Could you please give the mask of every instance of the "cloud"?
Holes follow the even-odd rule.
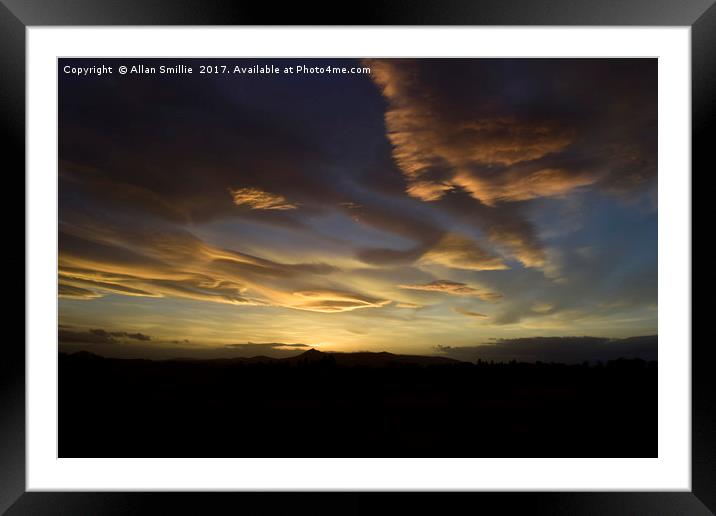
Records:
[[[108,334],[100,334],[90,331],[79,331],[63,328],[58,329],[58,339],[60,343],[85,343],[89,344],[110,343],[115,343],[117,340]]]
[[[456,234],[447,233],[440,241],[421,256],[420,262],[427,263],[434,263],[453,268],[479,271],[484,270],[503,270],[508,268],[502,259],[489,253],[472,240]]]
[[[412,246],[363,247],[357,251],[358,258],[370,264],[414,263],[444,235],[443,223],[434,222],[431,215],[406,202],[405,188],[420,188],[419,180],[406,182],[404,173],[391,162],[389,145],[365,152],[383,132],[381,111],[361,109],[360,127],[375,125],[375,133],[368,136],[361,131],[350,133],[350,146],[342,139],[339,153],[325,143],[336,136],[330,128],[331,137],[318,127],[335,127],[316,120],[325,114],[311,114],[315,124],[304,124],[299,112],[250,108],[265,94],[260,85],[245,85],[246,91],[227,93],[216,85],[211,96],[206,96],[206,82],[191,80],[157,89],[150,83],[120,87],[105,83],[67,87],[63,97],[68,104],[61,119],[60,162],[60,203],[64,218],[74,209],[79,217],[91,216],[99,210],[115,213],[135,212],[184,225],[227,219],[238,219],[311,233],[310,217],[339,208],[359,223],[414,242]],[[463,188],[451,181],[431,180],[421,187],[431,189],[431,199]],[[301,89],[277,83],[289,103],[301,105]],[[380,107],[377,89],[367,80],[363,87],[369,103]],[[87,113],[111,110],[114,121],[112,125]],[[502,232],[492,230],[483,244],[493,244]],[[493,219],[477,223],[489,228],[500,226]],[[430,127],[443,120],[440,109]],[[157,132],[159,127],[171,127],[171,131]],[[377,156],[366,164],[364,155]],[[524,263],[540,263],[533,256]],[[139,125],[135,120],[153,120]]]
[[[501,294],[471,287],[463,283],[446,280],[438,280],[424,284],[408,284],[398,285],[398,288],[422,291],[443,293],[458,296],[474,296],[486,301],[497,301],[502,298]]]
[[[406,243],[400,248],[366,247],[357,250],[357,258],[366,263],[377,265],[387,265],[412,264],[441,240],[446,233],[428,214],[415,209],[415,202],[404,199],[382,199],[380,203],[375,201],[369,202],[365,201],[357,215],[359,223],[398,237]]]
[[[164,229],[160,231],[118,228],[107,225],[65,227],[60,234],[59,280],[63,286],[61,296],[69,288],[90,292],[146,297],[172,297],[236,305],[277,306],[319,312],[341,312],[385,306],[389,301],[344,289],[327,289],[322,286],[324,282],[311,279],[335,273],[336,268],[322,263],[287,264],[208,244],[186,231]]]
[[[298,343],[289,344],[285,343],[256,343],[248,342],[250,343],[234,344],[229,344],[224,347],[231,349],[254,349],[262,347],[270,347],[271,349],[296,348],[308,348],[313,347],[306,344]]]
[[[111,335],[117,337],[124,337],[135,340],[142,341],[150,341],[151,337],[147,335],[138,332],[134,333],[122,332],[111,332]]]
[[[350,311],[361,308],[378,307],[384,306],[391,302],[388,300],[375,298],[347,292],[324,290],[316,291],[304,291],[294,292],[293,295],[299,300],[291,305],[292,308],[321,312],[341,312]]]
[[[637,74],[655,77],[655,61],[643,60],[630,63],[636,70],[628,74],[622,63],[610,67],[609,63],[544,61],[539,64],[516,60],[508,64],[500,60],[391,60],[369,60],[373,70],[372,77],[389,103],[385,118],[387,135],[393,146],[393,157],[408,181],[408,193],[425,201],[435,201],[452,188],[460,186],[485,205],[564,195],[578,188],[600,182],[613,183],[620,174],[612,169],[632,170],[631,181],[616,181],[637,187],[655,172],[653,157],[646,150],[655,144],[654,122],[656,111],[654,84]],[[604,87],[596,92],[589,77],[598,72]],[[582,118],[594,110],[594,105],[603,111],[601,116],[592,116],[589,127]],[[607,131],[615,131],[613,117],[619,117],[619,139]],[[461,80],[455,80],[459,69]],[[594,159],[596,149],[601,157]]]
[[[60,343],[70,343],[77,344],[81,343],[94,344],[116,344],[126,339],[147,342],[151,340],[151,336],[137,332],[115,331],[109,331],[101,328],[85,330],[80,330],[64,327],[59,329],[58,334],[58,339]]]
[[[238,343],[221,346],[190,343],[187,339],[170,341],[153,341],[149,344],[149,339],[132,337],[130,335],[143,335],[127,333],[130,337],[118,338],[112,334],[122,334],[126,332],[112,332],[101,330],[60,331],[60,350],[68,354],[83,350],[87,350],[104,357],[152,359],[156,360],[177,359],[228,359],[238,357],[247,357],[268,356],[274,358],[283,358],[297,355],[314,346],[297,343]]]
[[[535,268],[543,267],[547,261],[546,251],[537,234],[535,227],[528,219],[524,205],[501,205],[490,207],[476,201],[463,191],[453,191],[438,203],[439,208],[453,217],[460,223],[476,229],[485,235],[485,241],[498,250],[505,256],[516,259],[526,267]]]
[[[59,298],[88,300],[102,297],[103,295],[94,291],[64,283],[58,283],[58,294]]]
[[[548,313],[554,310],[555,306],[553,303],[546,302],[542,301],[536,301],[532,303],[531,308],[532,311],[537,313],[542,314]]]
[[[555,197],[565,195],[578,188],[593,184],[597,179],[596,174],[584,173],[575,173],[564,169],[552,168],[540,168],[533,171],[524,171],[517,169],[507,171],[495,180],[487,181],[477,175],[464,170],[457,171],[453,180],[456,185],[461,187],[477,199],[490,206],[502,201],[522,201],[534,199],[541,197]]]
[[[454,187],[448,184],[421,180],[414,180],[409,182],[406,192],[413,197],[426,201],[433,201],[438,200],[443,197],[446,192],[451,191]]]
[[[223,348],[231,351],[233,356],[247,357],[266,356],[274,358],[283,358],[297,355],[314,346],[300,343],[245,343],[227,344]]]
[[[252,357],[264,355],[278,358],[292,356],[313,347],[302,343],[239,343],[227,344],[222,347],[201,345],[192,345],[188,339],[169,341],[156,341],[149,335],[138,332],[107,330],[101,328],[83,329],[64,327],[59,329],[58,338],[62,351],[73,352],[82,349],[89,349],[103,356],[130,357],[177,358],[181,357],[206,358]],[[151,342],[151,346],[146,345]]]
[[[464,309],[459,307],[456,307],[452,309],[454,312],[462,314],[468,316],[480,318],[486,318],[489,316],[488,315],[481,313]]]
[[[101,273],[92,271],[68,267],[60,269],[60,280],[61,282],[60,297],[69,297],[62,294],[67,289],[74,289],[93,293],[95,295],[84,299],[92,299],[103,297],[107,294],[119,294],[128,296],[147,297],[163,297],[162,294],[138,289],[115,282],[125,279],[131,280],[131,276],[126,276],[123,278],[115,274],[106,276]],[[92,288],[92,292],[76,285],[83,285]],[[107,281],[102,281],[103,278],[107,278]]]
[[[239,188],[230,190],[234,204],[241,206],[246,206],[252,209],[259,210],[290,210],[295,209],[299,206],[287,202],[285,197],[281,195],[272,194],[257,188]]]
[[[508,268],[503,259],[489,251],[475,241],[465,236],[454,233],[442,231],[432,228],[419,219],[411,221],[413,232],[422,230],[422,234],[417,237],[418,244],[406,249],[366,248],[358,251],[357,256],[363,262],[376,265],[388,265],[437,264],[450,268],[479,271],[486,270],[503,270]]]
[[[423,307],[424,306],[416,303],[408,302],[398,302],[396,303],[395,304],[396,308],[413,309],[418,309]]]
[[[335,162],[316,145],[315,136],[302,120],[285,115],[290,112],[259,105],[265,96],[264,85],[257,82],[245,83],[240,92],[219,81],[210,85],[197,77],[175,78],[166,77],[160,82],[149,79],[141,84],[113,84],[93,80],[82,84],[60,80],[62,115],[59,121],[60,189],[66,202],[71,194],[102,201],[105,206],[115,209],[132,209],[178,223],[192,223],[212,221],[228,217],[254,220],[259,217],[277,224],[292,224],[297,221],[288,214],[297,206],[328,199],[342,200],[331,183],[322,177],[328,165]],[[285,82],[271,97],[290,98],[296,87]],[[111,123],[96,114],[101,111],[112,119]],[[237,209],[236,201],[246,209]]]
[[[469,361],[476,361],[480,359],[486,361],[506,362],[512,360],[531,362],[539,361],[546,362],[580,363],[586,361],[594,362],[612,360],[619,358],[641,358],[645,360],[657,360],[658,337],[654,335],[616,339],[597,337],[534,337],[510,339],[500,339],[495,342],[476,346],[453,347],[449,346],[436,346],[435,350],[452,358]]]
[[[543,168],[527,172],[513,172],[507,167],[524,162],[531,162],[565,149],[573,139],[572,130],[552,120],[536,120],[496,110],[487,99],[479,99],[479,82],[471,105],[460,105],[465,112],[461,116],[444,96],[446,92],[434,80],[435,75],[415,60],[370,60],[373,70],[372,76],[388,101],[389,108],[385,115],[387,134],[393,146],[393,156],[408,181],[408,194],[426,201],[437,200],[454,187],[462,187],[487,206],[503,200],[521,200],[566,193],[577,185],[590,184],[586,181],[571,181],[566,171]],[[444,67],[445,81],[453,80],[448,67]],[[506,169],[511,177],[499,172]]]
[[[595,188],[620,195],[649,191],[656,179],[656,62],[652,60],[556,60],[369,59],[373,79],[387,101],[385,116],[386,134],[391,143],[393,159],[405,178],[407,194],[428,203],[437,203],[454,213],[467,205],[448,207],[462,194],[467,194],[479,208],[468,209],[472,214],[471,224],[482,228],[489,241],[526,266],[540,268],[547,262],[542,246],[519,204],[536,199],[564,197],[578,191]],[[512,214],[499,208],[516,204]],[[597,76],[601,87],[593,88]]]
[[[458,327],[465,319],[451,312],[452,304],[506,298],[490,312],[489,322],[512,334],[529,331],[605,332],[610,335],[654,332],[656,316],[642,308],[656,300],[656,216],[641,217],[642,201],[625,203],[656,187],[656,60],[393,59],[376,61],[376,83],[368,76],[335,89],[337,83],[312,79],[249,81],[234,89],[230,80],[154,79],[127,84],[95,79],[77,82],[60,77],[59,155],[60,273],[58,290],[63,310],[88,326],[107,326],[140,304],[152,309],[147,316],[185,317],[181,300],[198,301],[190,306],[207,314],[235,310],[239,318],[230,331],[232,340],[238,328],[253,328],[245,337],[268,341],[284,339],[278,315],[339,327],[345,320],[393,317],[421,332],[439,312]],[[446,288],[396,290],[396,285],[423,286],[437,278],[449,278],[479,292],[455,293]],[[579,231],[547,231],[573,224],[563,207],[569,204],[580,206]],[[412,301],[433,305],[422,312],[410,310]],[[591,258],[571,251],[589,246]],[[304,109],[307,100],[317,100],[316,109]],[[275,307],[303,311],[286,314]],[[602,308],[619,301],[621,308]]]

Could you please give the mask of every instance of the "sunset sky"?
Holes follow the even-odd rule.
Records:
[[[346,75],[260,74],[59,76],[59,332],[61,345],[106,350],[210,349],[239,354],[288,353],[306,346],[339,351],[365,350],[434,355],[440,347],[470,347],[502,339],[547,336],[627,337],[657,334],[657,63],[656,59],[236,60],[73,60],[60,60],[60,66],[188,64],[198,71],[199,64],[370,67],[371,73]]]

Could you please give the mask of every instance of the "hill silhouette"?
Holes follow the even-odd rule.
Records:
[[[448,357],[397,354],[386,352],[325,352],[312,348],[295,356],[279,358],[264,356],[207,359],[195,358],[175,358],[169,360],[178,361],[187,361],[229,365],[242,363],[247,364],[258,363],[271,364],[307,364],[324,362],[341,366],[352,367],[359,366],[363,367],[410,366],[417,366],[457,364],[462,362]],[[83,350],[83,354],[91,354]],[[100,358],[100,355],[92,354],[96,357]]]
[[[105,358],[88,352],[59,355],[59,456],[64,457],[202,457],[297,456],[310,448],[312,456],[443,457],[653,457],[657,455],[657,363],[636,359],[623,359],[594,364],[460,362],[449,358],[402,355],[383,352],[334,353],[311,349],[290,358],[253,357],[247,358],[154,360]]]

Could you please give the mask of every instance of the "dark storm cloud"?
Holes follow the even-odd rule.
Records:
[[[449,346],[436,346],[435,350],[452,358],[468,361],[478,360],[504,362],[512,360],[527,362],[541,361],[546,362],[580,363],[584,361],[594,362],[612,360],[619,358],[641,358],[645,360],[657,360],[658,336],[644,336],[619,339],[611,339],[595,337],[539,337],[508,339],[500,339],[495,342],[478,346],[453,347]]]

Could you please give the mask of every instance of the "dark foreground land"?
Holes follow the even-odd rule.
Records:
[[[88,353],[59,354],[59,456],[64,457],[604,457],[657,457],[657,364],[640,360],[620,360],[597,366],[546,364],[474,364],[422,357],[404,357],[387,354],[329,354],[312,351],[293,359],[253,359],[152,361],[102,358]]]

